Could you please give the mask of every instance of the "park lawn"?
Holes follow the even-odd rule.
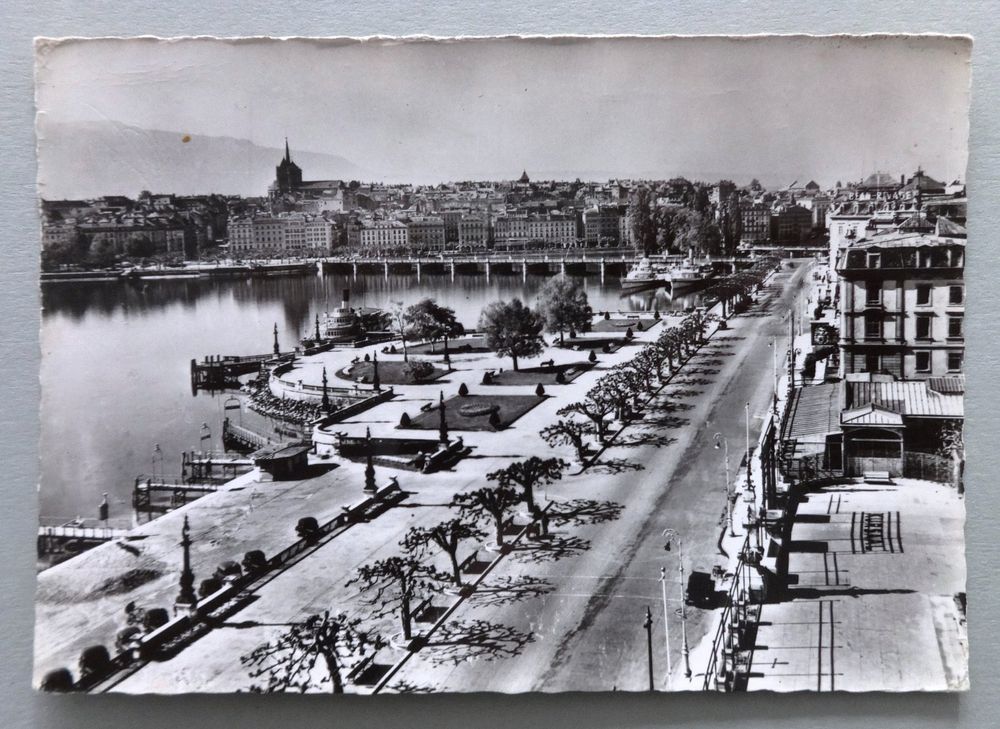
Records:
[[[468,336],[448,340],[448,353],[452,355],[483,353],[491,351],[486,346],[485,337],[479,336]],[[443,339],[434,343],[426,342],[408,346],[408,353],[413,354],[425,354],[444,355],[444,343]],[[401,352],[401,347],[397,347],[397,354]]]
[[[465,396],[456,395],[445,401],[446,422],[449,430],[463,431],[488,431],[505,429],[544,400],[545,396],[500,394],[496,395],[482,395],[470,394]],[[438,430],[440,422],[437,406],[429,410],[412,414],[409,428],[423,430]],[[498,409],[500,423],[495,427],[491,425],[489,412],[473,414],[464,414],[459,410],[464,406],[487,408],[495,405]]]
[[[591,331],[604,333],[609,332],[624,334],[630,326],[635,334],[647,330],[660,323],[660,320],[645,318],[639,319],[617,318],[613,317],[608,320],[600,318],[592,324]],[[641,323],[642,329],[638,328]]]
[[[595,364],[587,361],[582,361],[565,364],[522,368],[518,371],[506,370],[493,374],[491,382],[482,384],[495,385],[557,385],[570,383],[584,372],[592,368]],[[557,377],[559,373],[563,373],[564,381],[559,384]]]
[[[406,363],[401,361],[391,361],[379,360],[379,381],[383,385],[410,385],[431,384],[449,371],[446,369],[435,365],[433,371],[428,376],[416,381],[406,375],[404,371]],[[336,371],[336,376],[341,379],[371,384],[373,379],[374,363],[361,361]]]

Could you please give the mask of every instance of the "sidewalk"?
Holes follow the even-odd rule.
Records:
[[[958,595],[965,592],[963,530],[965,517],[964,500],[948,485],[899,478],[894,485],[861,484],[848,481],[813,491],[799,505],[789,546],[789,588],[786,602],[763,605],[747,690],[836,690],[857,691],[962,690],[968,688],[966,626]]]

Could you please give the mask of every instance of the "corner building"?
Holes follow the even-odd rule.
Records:
[[[940,217],[934,233],[895,231],[860,240],[841,251],[837,266],[840,283],[841,329],[840,344],[841,377],[857,373],[886,374],[902,380],[919,380],[962,373],[964,362],[964,326],[965,296],[964,275],[965,229]]]

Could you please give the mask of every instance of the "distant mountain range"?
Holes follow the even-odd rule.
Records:
[[[112,121],[48,122],[42,119],[39,130],[39,182],[42,199],[90,198],[105,195],[122,195],[133,197],[145,189],[153,193],[265,195],[285,150],[281,147],[262,147],[248,140],[229,137],[188,135],[180,131],[149,130]],[[307,180],[333,179],[428,184],[471,179],[489,180],[514,179],[508,175],[460,173],[441,179],[407,179],[391,172],[372,172],[339,155],[293,150],[292,155]],[[667,179],[678,175],[708,183],[727,178],[744,185],[755,175],[768,189],[789,184],[796,177],[768,171],[758,175],[734,172],[648,170],[626,175],[598,169],[530,169],[529,174],[533,180],[553,179],[564,180],[605,181],[611,178]]]
[[[89,198],[104,195],[126,195],[134,198],[142,189],[157,193],[195,194],[211,193],[263,196],[274,179],[276,166],[284,154],[283,148],[262,147],[244,139],[186,134],[182,132],[143,129],[113,121],[49,123],[43,119],[39,126],[39,193],[43,199]],[[374,175],[341,156],[293,150],[293,159],[303,170],[305,179],[371,180]]]

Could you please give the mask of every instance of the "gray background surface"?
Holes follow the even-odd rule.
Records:
[[[377,727],[465,727],[520,726],[585,729],[616,727],[838,727],[990,727],[1000,724],[997,675],[998,625],[997,548],[993,525],[1000,512],[1000,494],[995,479],[1000,463],[993,436],[1000,390],[990,379],[1000,351],[995,323],[1000,310],[995,271],[1000,260],[998,190],[1000,47],[997,2],[675,2],[671,4],[628,0],[611,3],[438,2],[427,6],[389,0],[342,3],[248,0],[227,6],[216,0],[179,0],[169,3],[97,0],[9,0],[0,7],[0,361],[3,371],[0,405],[0,539],[5,550],[0,565],[0,728],[42,727],[107,728],[352,726]],[[193,696],[189,697],[35,696],[30,689],[37,443],[38,356],[37,221],[35,210],[31,38],[36,36],[163,35],[468,35],[588,33],[614,34],[793,33],[857,33],[878,31],[966,33],[974,35],[970,171],[970,229],[967,364],[971,396],[967,399],[969,608],[972,691],[965,695],[720,695],[654,696],[617,694],[340,697]]]

